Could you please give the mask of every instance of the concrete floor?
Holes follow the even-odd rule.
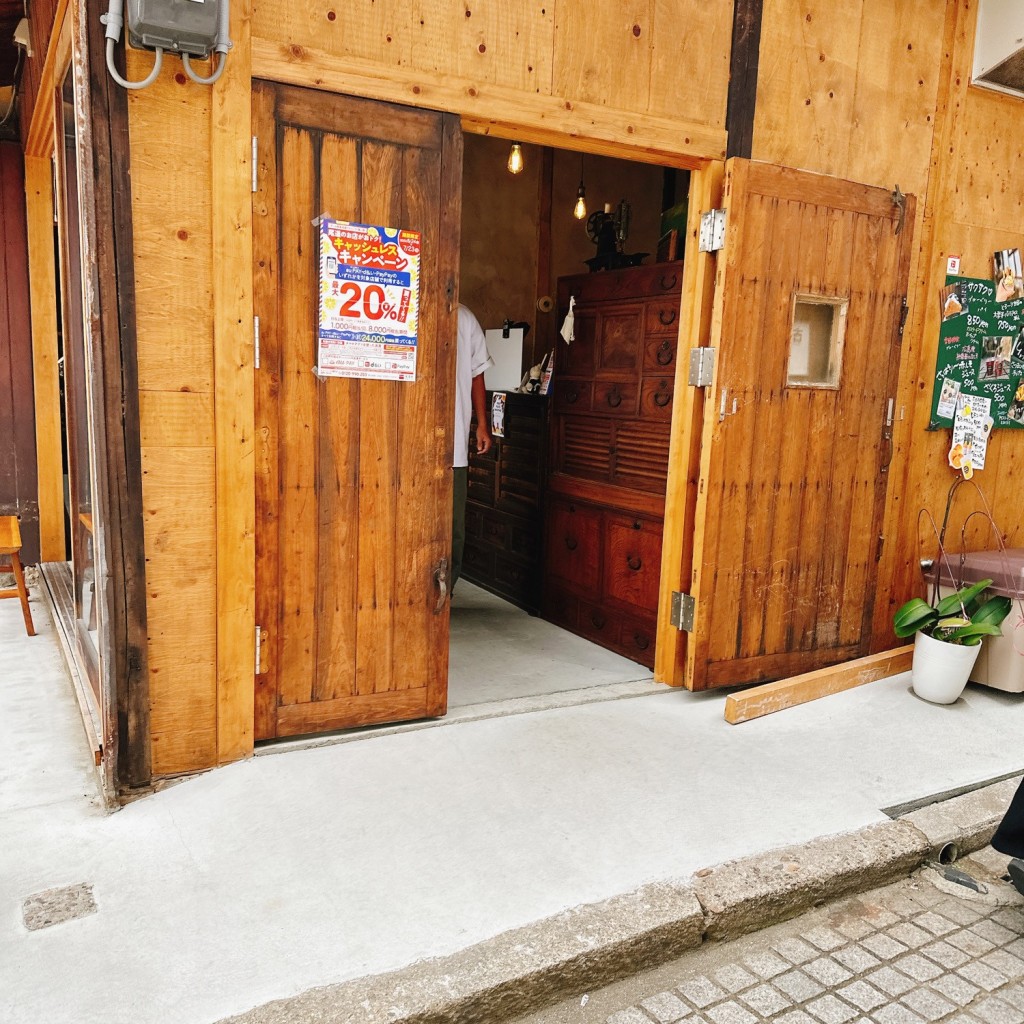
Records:
[[[463,579],[453,597],[451,615],[449,682],[449,708],[458,708],[500,700],[568,692],[601,685],[653,680],[650,670],[526,612]]]
[[[77,710],[45,610],[35,603],[39,638],[25,638],[16,602],[0,602],[0,713],[7,740],[0,779],[0,1021],[90,1024],[208,1022],[270,1000],[457,950],[519,925],[659,879],[685,878],[704,865],[880,821],[880,809],[1024,768],[1024,699],[974,687],[952,708],[927,705],[912,696],[902,675],[734,728],[722,722],[724,696],[667,691],[644,699],[616,700],[480,720],[257,758],[183,781],[108,816],[101,808]],[[25,930],[21,908],[26,897],[52,886],[92,884],[98,912],[39,931]]]

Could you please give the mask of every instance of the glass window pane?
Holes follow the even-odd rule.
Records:
[[[837,388],[839,384],[842,352],[848,303],[848,299],[796,294],[794,298],[787,380],[789,386]]]

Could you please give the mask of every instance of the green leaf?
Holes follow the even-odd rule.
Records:
[[[927,602],[917,596],[905,603],[894,615],[894,630],[897,636],[901,638],[909,637],[919,630],[927,627],[937,620],[938,614]]]
[[[986,579],[955,592],[942,599],[936,606],[936,610],[940,618],[947,616],[958,610],[963,606],[968,604],[992,583],[992,579]]]
[[[976,624],[985,623],[999,626],[1012,610],[1012,601],[1007,597],[999,595],[992,597],[982,605],[971,617],[971,621]]]
[[[948,642],[961,644],[969,646],[976,646],[984,636],[1001,636],[1001,627],[988,623],[970,623],[962,627],[954,630],[945,638]]]

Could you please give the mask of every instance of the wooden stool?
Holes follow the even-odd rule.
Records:
[[[26,629],[29,636],[35,636],[35,632],[28,600],[28,596],[19,555],[21,540],[18,519],[13,516],[0,516],[0,560],[5,556],[9,559],[10,567],[6,566],[0,561],[0,571],[13,571],[16,584],[15,589],[0,590],[0,598],[20,598]]]

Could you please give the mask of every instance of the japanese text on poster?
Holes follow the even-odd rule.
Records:
[[[317,367],[318,375],[383,380],[414,381],[416,376],[417,338],[419,303],[421,237],[418,232],[338,221],[323,216],[320,221],[320,292]]]

